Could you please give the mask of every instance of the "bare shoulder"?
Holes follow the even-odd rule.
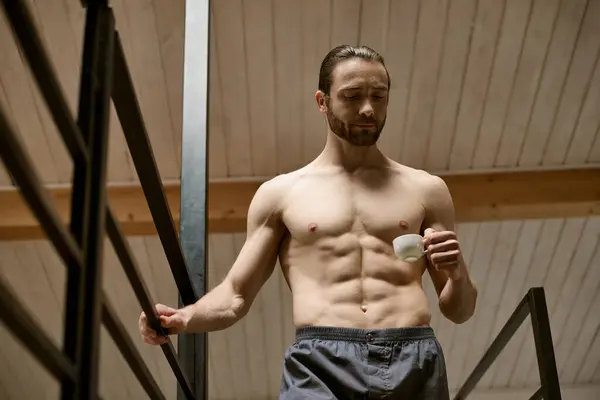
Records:
[[[283,210],[286,198],[290,190],[302,176],[300,169],[289,173],[278,175],[264,182],[260,185],[255,193],[250,208],[258,213],[267,212],[272,215],[278,215]]]
[[[447,184],[441,177],[432,174],[424,170],[414,168],[400,164],[394,162],[392,168],[398,172],[398,177],[404,181],[409,183],[410,187],[422,197],[423,203],[426,207],[430,207],[447,206],[451,201],[451,196]]]
[[[424,170],[414,168],[391,161],[391,168],[398,173],[398,177],[407,181],[416,188],[425,192],[434,191],[448,191],[447,185],[443,179]]]

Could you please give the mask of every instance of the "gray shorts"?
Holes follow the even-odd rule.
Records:
[[[287,350],[284,357],[283,373],[279,400],[330,399],[349,400],[358,399],[399,399],[422,400],[449,400],[449,395],[444,355],[431,327],[416,327],[375,330],[327,327],[307,327],[298,329],[296,333],[296,341]]]

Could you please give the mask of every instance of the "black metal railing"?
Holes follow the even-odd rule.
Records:
[[[107,234],[137,298],[151,325],[164,335],[152,300],[128,244],[110,207],[106,190],[106,173],[110,104],[112,98],[155,225],[180,295],[180,304],[186,305],[194,302],[206,291],[206,180],[207,176],[206,121],[190,125],[190,115],[184,115],[183,139],[197,143],[191,154],[184,154],[182,166],[194,164],[195,181],[186,190],[193,194],[201,213],[196,212],[191,220],[196,225],[182,249],[171,215],[128,67],[113,13],[107,1],[95,0],[82,1],[86,14],[77,121],[73,118],[25,1],[1,0],[8,21],[74,164],[70,227],[65,226],[36,173],[33,164],[4,112],[0,106],[0,156],[27,203],[67,268],[65,325],[62,351],[53,344],[23,308],[17,298],[6,285],[0,283],[0,316],[8,328],[62,384],[61,399],[90,399],[98,397],[98,354],[102,322],[151,400],[165,398],[102,288],[103,238]],[[160,346],[177,378],[179,398],[205,399],[207,394],[206,373],[206,337],[202,335],[184,335],[179,342],[179,358],[170,340]],[[204,35],[204,51],[195,56],[186,53],[186,64],[190,59],[200,71],[188,85],[189,75],[184,74],[185,85],[184,106],[191,100],[207,103],[208,55],[208,0],[188,2],[186,13],[197,13],[191,27]],[[190,337],[195,347],[193,353],[181,351],[182,347],[190,346]],[[200,91],[195,80],[205,80]],[[204,114],[194,115],[195,119],[208,117]],[[193,269],[188,269],[187,262],[193,263]],[[182,169],[182,190],[185,173]]]
[[[561,395],[552,339],[548,312],[546,304],[544,289],[540,287],[534,287],[528,291],[486,352],[471,374],[455,396],[453,400],[464,400],[473,391],[479,381],[523,323],[528,315],[531,315],[532,328],[536,351],[541,386],[529,399],[561,400]]]

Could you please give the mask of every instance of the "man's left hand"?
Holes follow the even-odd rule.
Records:
[[[461,278],[461,271],[460,266],[462,259],[462,254],[456,233],[452,231],[437,231],[431,228],[427,228],[424,232],[424,247],[427,251],[430,262],[436,269],[446,272],[450,279],[457,280]]]

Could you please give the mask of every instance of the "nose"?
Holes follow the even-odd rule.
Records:
[[[369,101],[365,101],[362,105],[359,111],[359,114],[362,116],[372,117],[374,115],[374,111],[372,106]]]

